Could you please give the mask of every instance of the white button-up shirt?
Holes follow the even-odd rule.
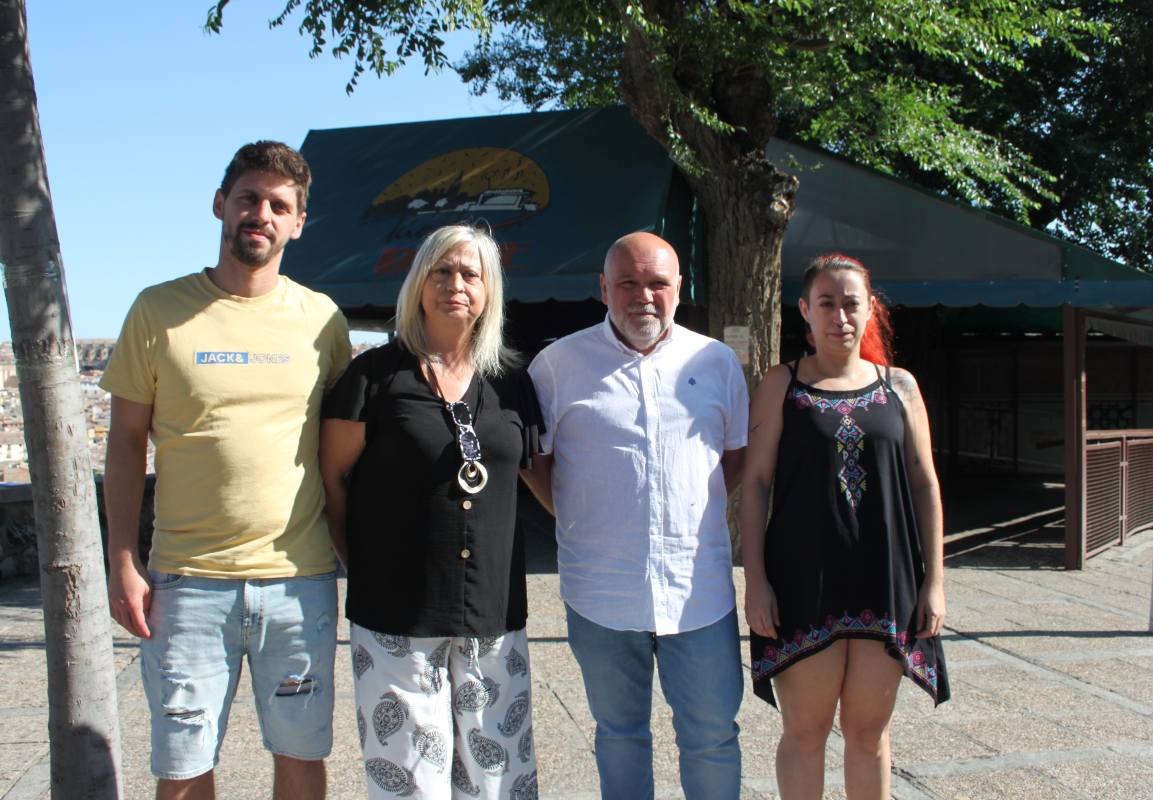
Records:
[[[643,356],[619,341],[607,319],[602,323],[559,340],[542,351],[529,366],[547,427],[541,446],[554,456],[552,487],[556,516],[561,597],[580,615],[606,628],[671,634],[698,629],[723,618],[735,605],[727,515],[727,494],[721,464],[722,452],[744,448],[747,442],[748,394],[745,379],[732,349],[721,343],[674,324],[652,352]]]

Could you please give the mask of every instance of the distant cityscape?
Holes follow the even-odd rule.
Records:
[[[76,340],[80,380],[84,403],[91,463],[95,472],[103,474],[111,404],[110,395],[98,385],[115,344],[115,340]],[[11,342],[0,342],[0,483],[28,483],[30,479],[24,435],[24,425]],[[154,471],[153,448],[150,441],[148,452],[148,472]],[[354,355],[374,347],[376,342],[354,346]]]

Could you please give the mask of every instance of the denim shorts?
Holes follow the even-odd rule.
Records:
[[[254,698],[265,747],[275,754],[306,760],[324,759],[332,747],[333,679],[337,616],[336,573],[281,579],[219,579],[150,572],[153,585],[148,621],[152,637],[141,641],[141,665],[143,684],[151,712],[152,772],[158,778],[183,780],[211,771],[217,762],[242,668],[242,659],[247,658]]]

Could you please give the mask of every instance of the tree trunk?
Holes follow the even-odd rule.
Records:
[[[794,211],[794,199],[799,183],[795,176],[782,172],[765,158],[762,147],[753,152],[741,152],[739,141],[687,125],[682,128],[682,139],[694,147],[703,174],[686,176],[706,219],[709,335],[722,340],[725,326],[748,327],[750,340],[749,361],[744,370],[752,392],[765,372],[779,360],[780,320],[781,257],[784,234]],[[629,104],[636,118],[656,140],[665,142],[663,118]]]
[[[93,474],[55,222],[48,185],[29,54],[24,0],[0,0],[0,264],[3,268],[30,467],[36,523],[47,658],[52,798],[119,798],[120,747],[113,654]]]
[[[757,123],[749,128],[724,132],[710,127],[685,110],[686,98],[676,96],[679,90],[658,65],[662,59],[640,29],[624,18],[628,28],[621,66],[620,94],[639,124],[676,159],[679,151],[687,151],[696,164],[681,165],[705,215],[709,282],[709,334],[720,340],[725,326],[748,326],[750,339],[749,363],[745,367],[751,390],[756,388],[761,376],[779,359],[781,249],[785,231],[794,211],[794,196],[800,182],[768,161],[764,153],[772,126],[759,107],[765,102],[756,77],[746,79],[753,90],[742,93],[737,85],[728,86],[731,96],[742,99],[741,116]]]
[[[796,178],[779,172],[760,155],[760,163],[753,167],[740,162],[710,167],[709,175],[689,180],[706,218],[709,287],[708,302],[709,334],[721,340],[726,326],[747,326],[750,335],[749,362],[744,369],[752,392],[765,372],[779,361],[781,264],[782,245],[788,220],[792,215]]]

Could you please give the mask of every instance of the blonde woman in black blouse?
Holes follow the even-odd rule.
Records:
[[[530,468],[539,429],[539,411],[531,384],[503,343],[503,283],[497,245],[487,233],[469,226],[447,226],[432,233],[418,250],[397,302],[397,341],[356,358],[325,402],[321,439],[321,463],[334,546],[348,570],[347,603],[360,735],[370,797],[535,797],[537,778],[532,735],[523,541],[516,524],[517,472]]]

